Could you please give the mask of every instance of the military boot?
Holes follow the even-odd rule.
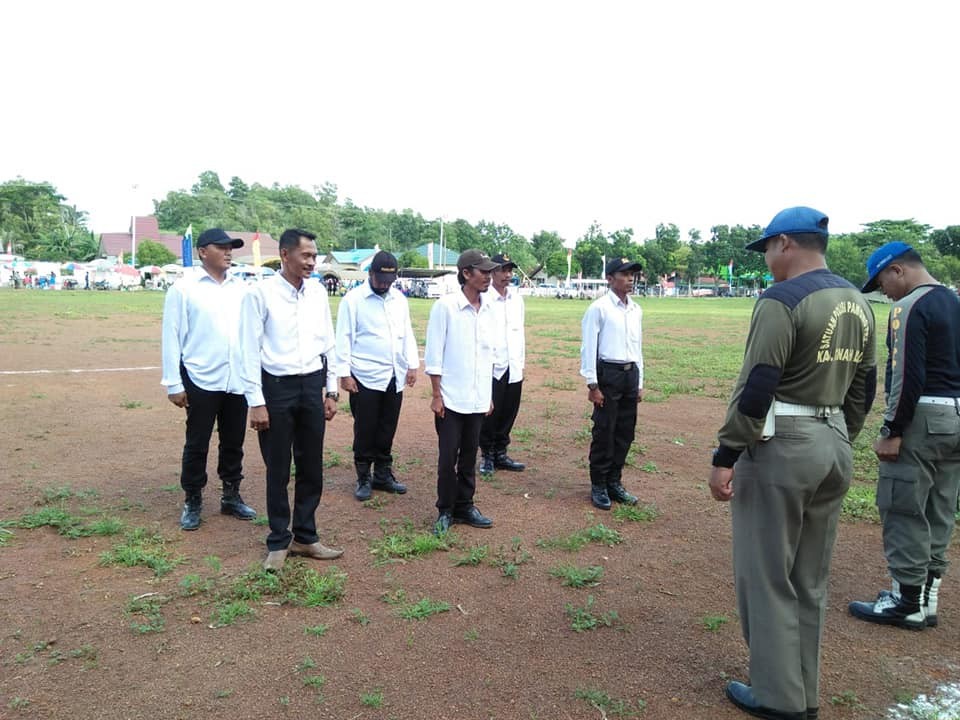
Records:
[[[244,502],[239,492],[239,482],[223,483],[223,492],[221,500],[220,509],[222,514],[230,515],[242,520],[251,520],[257,517],[257,512],[250,506]]]
[[[915,586],[901,585],[898,581],[892,580],[892,591],[881,591],[874,602],[851,602],[848,606],[849,613],[859,619],[878,624],[891,625],[913,630],[922,630],[926,625],[921,593],[925,586]]]
[[[357,487],[355,490],[354,495],[357,500],[362,502],[370,499],[372,492],[372,480],[370,472],[371,463],[357,461],[355,464],[357,475]]]
[[[923,606],[926,625],[929,627],[935,627],[938,623],[937,612],[939,588],[941,584],[942,578],[938,571],[928,571],[928,576],[924,587],[923,598]]]
[[[373,474],[372,489],[398,494],[406,494],[407,488],[404,484],[397,481],[392,472],[392,465],[387,465],[377,464]]]
[[[201,494],[188,494],[185,499],[182,513],[180,523],[182,529],[188,531],[196,530],[199,526],[201,522],[202,498]]]
[[[481,475],[492,475],[494,472],[494,457],[491,451],[481,451],[481,459],[479,467],[479,471]]]

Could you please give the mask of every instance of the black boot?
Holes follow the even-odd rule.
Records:
[[[525,464],[511,459],[506,453],[506,451],[498,451],[494,457],[494,467],[498,469],[503,469],[511,471],[523,471],[525,468]]]
[[[592,484],[591,489],[591,500],[593,505],[599,509],[604,510],[610,510],[611,506],[611,502],[606,485],[604,484]]]
[[[922,630],[926,625],[925,613],[922,604],[922,591],[924,587],[920,585],[914,586],[902,585],[893,579],[891,591],[881,591],[875,602],[852,601],[848,606],[849,613],[859,619],[878,624],[890,625],[913,630]]]
[[[618,480],[618,482],[608,484],[607,489],[608,495],[611,500],[623,504],[632,505],[636,505],[638,501],[637,497],[631,494],[622,485]]]
[[[481,451],[481,459],[479,467],[479,471],[481,475],[490,475],[494,473],[494,458],[492,452]]]
[[[370,499],[372,492],[372,479],[370,473],[370,462],[355,462],[355,466],[357,474],[357,487],[354,493],[356,499],[362,502]]]
[[[405,494],[408,488],[403,484],[396,480],[392,472],[392,466],[388,465],[384,466],[378,465],[375,469],[372,484],[372,488],[378,490],[398,494]]]
[[[196,530],[199,526],[201,522],[202,498],[200,494],[186,496],[180,521],[181,529],[188,531]]]
[[[257,512],[250,506],[245,503],[239,493],[239,482],[234,483],[224,483],[221,501],[220,510],[222,514],[231,515],[242,520],[251,520],[257,517]]]

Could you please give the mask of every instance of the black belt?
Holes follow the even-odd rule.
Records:
[[[630,371],[636,368],[637,364],[633,362],[623,363],[617,363],[601,360],[600,364],[606,368],[615,369],[623,371]]]

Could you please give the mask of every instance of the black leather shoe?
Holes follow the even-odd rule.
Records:
[[[398,494],[405,494],[408,488],[403,484],[397,481],[391,472],[388,476],[381,478],[374,477],[372,483],[372,489]]]
[[[624,490],[626,489],[619,483],[607,485],[607,493],[610,500],[623,504],[632,505],[636,505],[638,501],[637,497]]]
[[[243,520],[251,520],[257,517],[257,512],[250,506],[245,503],[240,495],[238,494],[231,496],[226,496],[222,497],[220,507],[220,512]]]
[[[202,497],[198,496],[190,496],[186,498],[183,509],[180,521],[181,529],[188,531],[196,530],[201,522]]]
[[[500,452],[494,458],[494,467],[498,469],[503,469],[511,471],[523,471],[525,468],[525,464],[512,459],[504,452]]]
[[[434,535],[440,536],[449,531],[450,527],[453,522],[452,514],[448,512],[441,512],[439,515],[434,527]]]
[[[754,696],[751,687],[736,681],[728,683],[725,693],[728,699],[737,707],[750,715],[768,720],[807,720],[807,711],[788,712],[776,710],[759,705]]]
[[[480,474],[485,475],[489,475],[494,473],[494,460],[492,455],[488,454],[482,454],[479,469]]]
[[[458,513],[454,513],[453,518],[453,522],[467,524],[473,527],[485,529],[489,528],[493,526],[493,521],[489,518],[485,517],[475,506],[471,506],[468,510]]]
[[[599,509],[604,510],[610,510],[611,506],[611,501],[606,487],[596,486],[592,486],[591,491],[591,500],[593,505]]]
[[[364,501],[369,500],[372,494],[372,489],[371,480],[369,476],[358,480],[357,486],[354,492],[354,497],[359,501]]]

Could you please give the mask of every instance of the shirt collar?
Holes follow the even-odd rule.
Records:
[[[621,302],[618,296],[613,292],[608,290],[607,295],[611,300],[615,307],[622,307],[628,309],[634,304],[629,294],[628,294],[626,298],[626,302]]]

